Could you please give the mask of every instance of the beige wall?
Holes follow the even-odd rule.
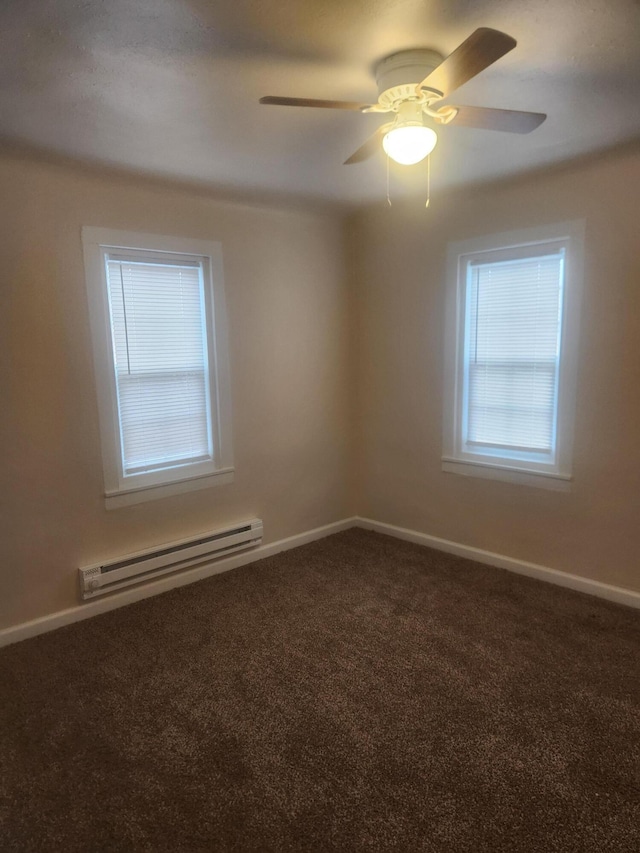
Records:
[[[359,387],[358,513],[371,518],[623,587],[640,590],[640,215],[639,211],[640,157],[637,152],[616,155],[595,163],[511,183],[433,198],[429,212],[418,203],[387,208],[382,204],[357,216],[351,224],[352,267],[358,275],[355,302]],[[576,218],[586,218],[586,252],[574,458],[574,483],[569,494],[445,473],[441,471],[443,326],[445,256],[447,241]]]
[[[266,541],[273,541],[357,514],[632,589],[640,590],[640,248],[637,190],[640,185],[640,156],[628,152],[593,164],[494,187],[435,197],[428,212],[415,205],[378,206],[352,218],[347,232],[348,264],[344,263],[342,220],[337,215],[225,203],[200,193],[7,156],[0,160],[0,398],[1,404],[0,629],[76,605],[76,567],[256,515],[264,518]],[[219,240],[223,245],[230,336],[236,476],[235,483],[107,512],[103,502],[99,432],[80,236],[83,224]],[[442,372],[445,250],[447,241],[572,218],[587,219],[587,245],[573,489],[565,494],[441,472]]]
[[[353,515],[348,486],[350,402],[346,365],[348,340],[342,221],[336,215],[218,203],[203,194],[7,157],[0,161],[0,337],[1,345],[0,380],[2,459],[0,555],[0,629],[77,604],[76,568],[81,565],[254,516],[263,518],[267,543]],[[80,232],[82,224],[222,241],[230,338],[236,478],[234,483],[112,511],[104,509],[99,433]]]

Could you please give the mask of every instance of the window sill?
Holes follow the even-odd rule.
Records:
[[[567,492],[571,490],[571,477],[565,474],[537,471],[525,468],[505,467],[489,463],[462,461],[443,457],[442,464],[442,471],[465,476],[496,480],[556,491]]]
[[[146,502],[188,492],[231,483],[234,479],[234,468],[227,468],[208,475],[152,486],[146,486],[135,489],[110,491],[105,494],[105,507],[110,510]]]

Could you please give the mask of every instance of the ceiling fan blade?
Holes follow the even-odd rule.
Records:
[[[369,137],[365,143],[361,146],[345,161],[343,165],[349,165],[363,161],[374,155],[379,149],[382,138],[390,127],[392,126],[393,122],[389,122],[378,128],[373,135]]]
[[[529,133],[534,130],[545,121],[547,115],[538,113],[467,106],[456,107],[457,113],[449,123],[455,125],[481,129],[523,134]]]
[[[371,105],[354,102],[297,98],[273,96],[266,96],[259,99],[259,104],[302,107],[308,107],[362,111]]]
[[[436,90],[445,97],[489,66],[516,46],[516,40],[504,33],[490,28],[478,28],[423,80],[419,87]]]

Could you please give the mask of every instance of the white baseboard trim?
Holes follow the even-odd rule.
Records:
[[[640,593],[634,591],[552,569],[547,567],[498,554],[415,531],[366,518],[358,517],[355,521],[356,526],[374,531],[469,559],[481,563],[490,565],[547,582],[635,608],[640,608]]]
[[[135,587],[98,599],[94,600],[24,623],[0,630],[0,648],[115,609],[209,577],[221,573],[240,567],[328,536],[355,526],[356,518],[349,518],[246,551],[162,578],[139,587]]]
[[[330,524],[181,572],[161,578],[156,581],[94,600],[24,623],[0,630],[0,648],[168,591],[257,561],[354,527],[367,529],[482,563],[494,566],[631,607],[640,609],[640,593],[480,549],[404,528],[362,517],[353,517]]]

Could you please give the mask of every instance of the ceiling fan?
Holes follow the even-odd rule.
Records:
[[[395,118],[379,127],[373,135],[345,161],[345,166],[360,162],[375,154],[380,144],[389,157],[404,165],[411,165],[425,158],[435,147],[437,134],[425,119],[437,125],[452,124],[474,128],[524,134],[535,130],[546,118],[546,114],[468,106],[437,105],[454,91],[514,48],[518,42],[507,34],[488,28],[478,28],[446,58],[436,51],[428,48],[404,50],[385,57],[376,64],[375,71],[379,94],[377,104],[363,104],[355,102],[269,96],[260,99],[260,104],[352,110],[368,113],[395,113]]]

